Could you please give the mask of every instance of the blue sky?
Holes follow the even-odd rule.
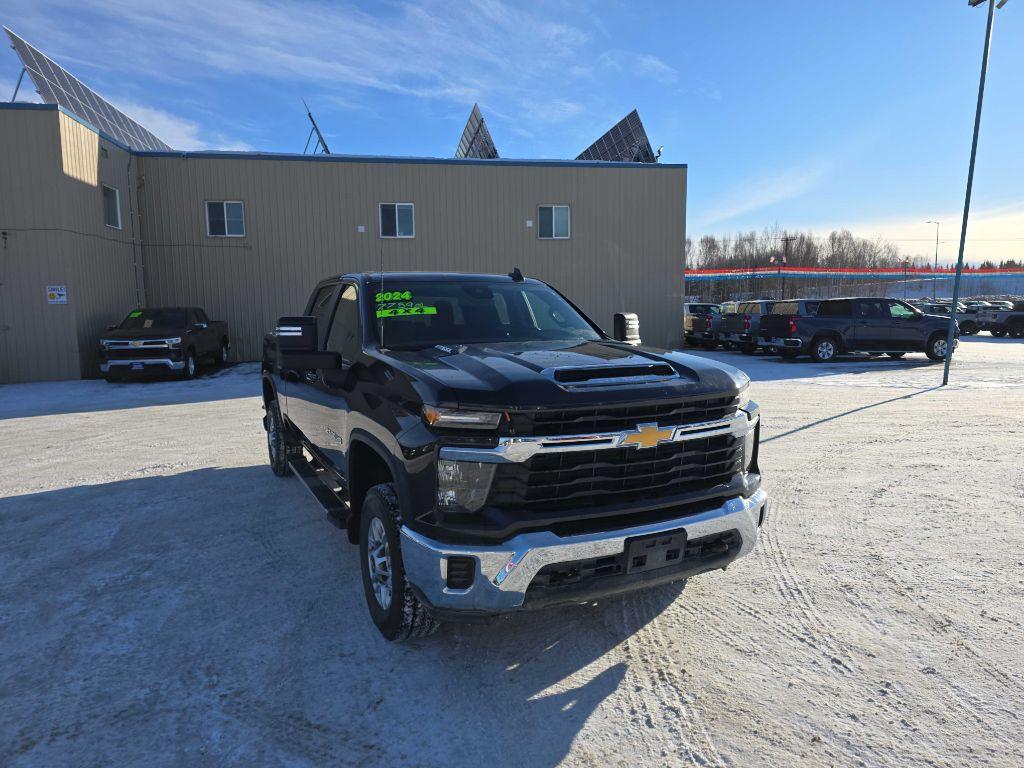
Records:
[[[965,0],[798,0],[652,3],[471,0],[351,3],[182,0],[172,3],[142,0],[5,0],[0,19],[175,147],[301,151],[309,129],[299,97],[307,98],[336,153],[451,156],[473,101],[479,102],[502,157],[573,157],[630,109],[638,107],[654,146],[665,145],[662,160],[689,164],[688,233],[693,237],[781,225],[820,231],[845,226],[860,235],[892,238],[905,253],[931,253],[935,227],[924,220],[940,218],[943,261],[955,259],[985,22],[985,9],[969,9]],[[968,256],[972,259],[1024,257],[1024,0],[998,10],[980,146]],[[0,94],[8,99],[20,66],[12,51],[0,56]]]

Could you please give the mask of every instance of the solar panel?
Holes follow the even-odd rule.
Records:
[[[656,163],[657,159],[652,149],[644,128],[636,109],[634,109],[578,156],[576,160],[595,160],[615,162],[627,162]]]
[[[495,159],[499,157],[498,153],[477,104],[474,104],[455,153],[455,157],[462,158]]]
[[[101,132],[134,149],[141,150],[171,150],[172,148],[149,131],[109,103],[40,51],[26,42],[8,28],[4,27],[18,56],[33,82],[40,97],[46,103],[59,105],[97,128]]]

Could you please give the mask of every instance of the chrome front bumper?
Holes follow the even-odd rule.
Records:
[[[102,373],[108,373],[112,368],[119,367],[126,367],[130,369],[134,365],[141,364],[143,368],[154,367],[161,367],[175,371],[182,370],[184,366],[184,361],[177,361],[166,358],[146,358],[142,359],[121,359],[111,360],[100,364],[100,369]]]
[[[497,546],[471,546],[449,545],[432,540],[405,527],[401,531],[402,558],[408,581],[433,608],[444,611],[495,614],[518,610],[524,606],[527,590],[539,571],[545,566],[625,553],[627,539],[685,529],[688,540],[734,530],[738,532],[742,542],[736,558],[749,553],[756,543],[762,514],[768,503],[767,493],[760,488],[748,498],[737,497],[729,500],[717,508],[693,515],[652,524],[612,531],[561,537],[549,531],[522,533]],[[447,558],[453,556],[473,557],[477,560],[476,576],[471,586],[465,590],[447,588]]]

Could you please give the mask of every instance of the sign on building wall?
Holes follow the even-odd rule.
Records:
[[[46,288],[47,304],[67,304],[67,287],[64,285],[48,285]]]

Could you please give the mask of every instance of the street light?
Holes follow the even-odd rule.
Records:
[[[926,223],[937,225],[936,226],[935,259],[933,271],[933,302],[937,301],[937,290],[936,286],[938,265],[939,232],[939,221],[927,221]]]
[[[968,0],[969,7],[975,7],[987,1],[988,5],[987,21],[973,135],[967,182],[956,273],[954,283],[950,318],[947,334],[947,343],[942,386],[948,383],[953,347],[954,334],[956,326],[956,308],[959,298],[960,281],[962,273],[974,171],[988,64],[995,10],[997,6],[996,0]],[[999,0],[998,7],[1002,8],[1008,0]]]

